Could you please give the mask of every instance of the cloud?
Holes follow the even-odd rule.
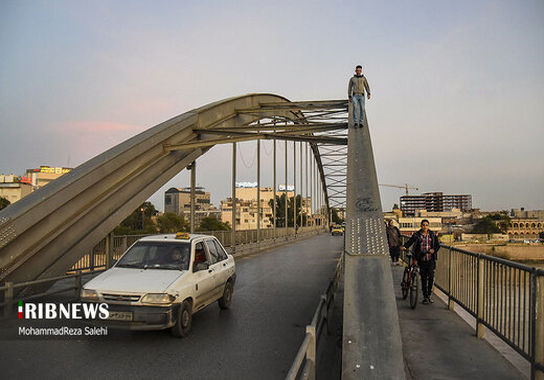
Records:
[[[106,132],[129,131],[140,131],[143,127],[134,125],[104,121],[68,121],[66,122],[55,122],[50,124],[50,128],[52,131],[65,133],[70,132],[84,133],[87,132]]]

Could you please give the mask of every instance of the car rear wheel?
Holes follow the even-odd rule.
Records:
[[[230,306],[232,298],[233,288],[231,280],[227,281],[223,295],[218,301],[218,304],[221,309],[228,309]]]
[[[171,333],[176,337],[182,338],[188,336],[191,329],[192,319],[192,307],[190,302],[186,300],[180,306],[176,319],[176,323],[171,329]]]

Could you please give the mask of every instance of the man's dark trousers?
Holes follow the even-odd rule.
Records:
[[[422,290],[424,298],[429,298],[431,295],[434,282],[434,273],[436,264],[434,260],[428,261],[421,261],[418,263],[420,268],[421,280],[422,286]]]

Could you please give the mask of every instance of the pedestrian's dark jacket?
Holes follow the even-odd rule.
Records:
[[[413,249],[414,257],[417,261],[421,261],[422,255],[423,257],[424,252],[421,252],[421,244],[423,237],[423,233],[421,229],[415,232],[411,237],[403,246],[408,249],[414,244],[415,244]],[[430,248],[434,250],[434,252],[431,256],[431,260],[434,261],[437,259],[437,253],[440,247],[437,235],[432,231],[428,229],[428,233],[431,237]]]
[[[399,247],[401,244],[401,235],[399,229],[395,226],[387,226],[386,229],[387,238],[389,247]]]

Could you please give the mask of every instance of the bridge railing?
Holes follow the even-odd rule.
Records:
[[[135,242],[142,237],[149,236],[149,234],[143,235],[110,235],[106,237],[101,241],[88,253],[82,256],[72,267],[67,273],[73,273],[79,270],[84,272],[105,269],[111,266],[114,260],[118,260],[125,251]],[[276,228],[276,230],[270,229],[262,229],[258,232],[256,229],[250,230],[242,230],[236,231],[236,246],[269,241],[275,239],[295,236],[295,232],[294,228]],[[232,232],[228,230],[222,230],[220,231],[211,231],[195,232],[217,237],[220,242],[226,247],[233,247]],[[303,234],[323,228],[319,226],[313,226],[309,227],[300,227],[296,234]]]
[[[476,319],[476,334],[480,339],[484,336],[485,326],[531,363],[532,379],[539,370],[544,375],[544,270],[507,260],[446,245],[441,245],[436,264],[435,286],[447,295],[449,308],[454,309],[454,302],[458,304]],[[409,238],[403,235],[403,243]]]
[[[295,357],[295,359],[286,377],[286,380],[295,380],[300,374],[300,378],[314,380],[316,377],[316,367],[317,347],[323,327],[327,324],[328,328],[328,319],[329,311],[334,301],[334,296],[343,273],[344,253],[339,258],[335,272],[325,291],[322,295],[319,303],[311,321],[310,325],[306,326],[306,332],[305,337]]]
[[[119,259],[128,248],[139,239],[147,235],[125,235],[117,236],[110,234],[96,245],[91,251],[80,258],[65,275],[51,278],[18,283],[7,282],[0,287],[0,308],[4,309],[5,316],[11,313],[11,306],[14,302],[14,294],[20,289],[32,287],[36,288],[62,280],[73,279],[73,284],[45,291],[33,291],[18,295],[18,300],[26,301],[69,291],[75,291],[75,295],[79,296],[83,276],[103,271],[112,266],[114,261]],[[273,229],[261,229],[259,233],[255,230],[246,230],[236,231],[236,248],[246,245],[250,247],[257,247],[261,244],[269,246],[277,239],[287,239],[312,233],[323,231],[323,226],[313,226],[311,227],[301,227],[296,232],[294,228],[276,228],[275,234]],[[227,249],[233,249],[231,231],[206,231],[200,233],[216,236]]]

